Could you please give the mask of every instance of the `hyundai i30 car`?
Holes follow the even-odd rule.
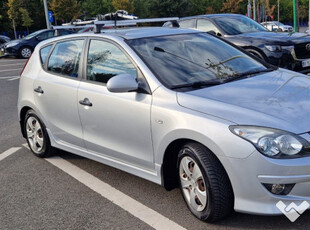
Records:
[[[122,30],[113,30],[97,34],[93,33],[69,35],[42,42],[37,46],[21,74],[18,103],[18,113],[22,132],[32,152],[38,157],[47,157],[58,148],[111,166],[159,184],[170,190],[179,187],[189,210],[199,219],[210,222],[222,219],[233,210],[255,214],[282,214],[275,204],[280,201],[285,203],[310,201],[310,118],[310,80],[308,76],[280,68],[276,69],[220,39],[215,36],[194,30],[171,28],[135,28]]]

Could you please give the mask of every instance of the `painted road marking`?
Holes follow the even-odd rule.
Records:
[[[11,66],[18,65],[22,65],[26,64],[22,62],[22,63],[9,64],[1,65],[0,66],[1,67]],[[0,61],[0,63],[1,63],[1,62]]]
[[[0,71],[1,72],[7,72],[12,71],[21,70],[22,68],[23,67],[17,69],[13,69],[1,70]]]
[[[18,77],[20,76],[7,76],[3,77],[0,77],[0,79],[9,79]]]
[[[45,160],[63,171],[83,184],[118,206],[127,211],[147,224],[156,229],[167,229],[184,230],[186,229],[166,217],[155,211],[151,209],[127,195],[119,191],[110,185],[102,181],[97,178],[58,156],[49,158],[45,158]],[[27,143],[21,145],[28,149],[30,148]]]
[[[113,187],[81,169],[60,157],[53,157],[51,158],[46,158],[45,160],[52,164],[91,189],[110,201],[128,212],[147,224],[156,229],[172,229],[176,230],[181,229],[186,229],[181,226],[166,217],[146,206],[125,194],[119,191]]]
[[[8,81],[12,81],[15,80],[20,79],[20,76],[15,76],[17,77],[14,77],[10,79],[6,80]]]
[[[11,148],[0,154],[0,161],[11,155],[21,149],[21,147],[14,147],[12,148]]]

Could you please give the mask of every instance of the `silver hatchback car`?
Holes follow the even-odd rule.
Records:
[[[167,28],[134,28],[98,34],[77,34],[56,38],[40,43],[36,48],[21,74],[18,105],[18,111],[22,132],[34,154],[39,157],[47,157],[56,149],[61,149],[117,168],[162,185],[169,191],[179,186],[188,208],[199,219],[210,222],[222,219],[233,210],[256,214],[282,214],[276,205],[280,200],[284,203],[310,201],[310,77],[283,69],[275,69],[224,41],[209,34],[187,29]]]

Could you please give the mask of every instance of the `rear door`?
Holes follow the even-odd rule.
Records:
[[[112,77],[118,74],[126,73],[140,81],[144,78],[140,71],[122,48],[113,42],[106,40],[100,40],[92,39],[90,41],[86,60],[85,75],[85,80],[82,81],[79,87],[78,96],[78,101],[88,101],[92,106],[79,105],[79,112],[83,129],[84,140],[87,148],[90,152],[111,158],[134,165],[138,165],[148,169],[154,169],[152,144],[151,135],[150,119],[152,95],[145,93],[130,92],[128,93],[113,93],[109,92],[106,86],[107,81]]]
[[[80,38],[78,39],[61,41],[55,44],[44,47],[40,50],[41,60],[43,68],[40,69],[39,75],[35,81],[33,86],[35,102],[45,120],[47,128],[51,131],[52,135],[57,141],[80,147],[84,147],[82,136],[82,129],[78,113],[77,96],[77,91],[81,78],[81,67],[80,63],[81,55],[85,40]]]

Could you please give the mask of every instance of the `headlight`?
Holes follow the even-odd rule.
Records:
[[[290,51],[294,50],[294,46],[281,46],[282,50],[286,50]]]
[[[6,44],[7,49],[9,47],[10,47],[14,46],[20,43],[18,42],[10,42]]]
[[[281,46],[279,45],[265,45],[265,48],[272,52],[281,51]]]
[[[269,128],[264,127],[246,126],[230,126],[231,132],[244,139],[248,141],[254,145],[258,151],[269,157],[282,158],[289,158],[300,157],[306,153],[309,153],[309,148],[309,144],[306,140],[295,134],[280,130]]]

